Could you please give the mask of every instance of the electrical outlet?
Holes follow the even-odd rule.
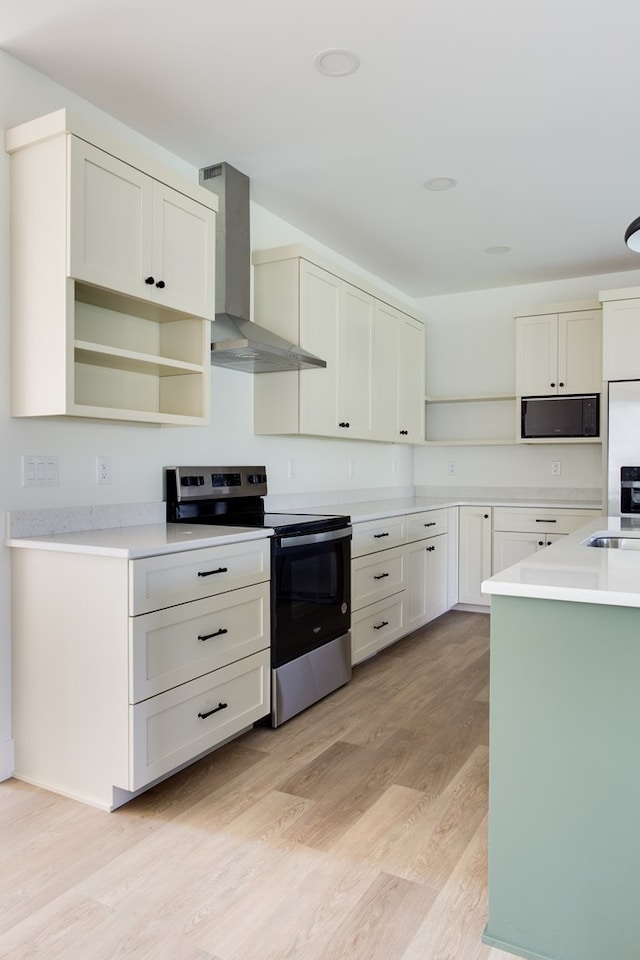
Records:
[[[456,474],[456,463],[452,461],[450,461],[447,465],[447,474],[450,476],[455,476]]]
[[[99,456],[96,458],[97,480],[97,485],[109,485],[111,482],[111,460],[109,456]]]
[[[34,487],[59,486],[59,456],[31,455],[22,457],[22,485],[25,487]]]
[[[555,477],[561,476],[561,461],[557,460],[553,460],[551,463],[551,475]]]

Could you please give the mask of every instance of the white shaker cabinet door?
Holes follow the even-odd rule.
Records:
[[[152,179],[140,171],[76,137],[69,136],[70,164],[70,214],[68,275],[76,279],[137,298],[152,299],[148,284],[144,280],[152,274]]]
[[[215,217],[210,209],[159,182],[153,182],[153,276],[157,283],[164,283],[163,287],[152,286],[155,301],[165,306],[191,315],[213,320],[215,312],[215,289],[214,276],[215,254]]]
[[[300,387],[300,430],[304,433],[334,436],[339,435],[338,389],[339,385],[339,333],[340,281],[330,273],[306,261],[300,262],[300,346],[326,361],[327,367],[298,374]]]
[[[375,306],[374,334],[373,383],[373,413],[374,433],[377,440],[393,440],[397,438],[398,424],[399,367],[399,328],[400,320],[398,312],[382,302],[377,302]]]
[[[374,302],[371,296],[348,283],[341,282],[339,373],[339,401],[338,406],[339,418],[338,422],[340,435],[369,439],[372,435],[372,380],[374,317]]]
[[[558,318],[556,314],[518,318],[517,337],[516,374],[517,396],[553,395],[557,393],[558,373]]]
[[[481,583],[492,574],[492,507],[462,506],[459,512],[459,603],[489,606],[489,598],[481,592]]]
[[[568,313],[559,317],[558,342],[558,392],[562,394],[572,394],[600,392],[602,380],[602,310],[589,310]]]
[[[398,424],[397,437],[406,441],[424,441],[425,351],[424,324],[409,318],[403,318],[399,330],[399,365]]]

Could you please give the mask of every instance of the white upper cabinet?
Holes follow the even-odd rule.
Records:
[[[365,438],[371,436],[371,364],[373,325],[373,304],[370,297],[327,271],[305,261],[300,262],[301,307],[300,323],[301,343],[307,350],[326,361],[327,367],[311,376],[300,375],[300,432],[319,435]]]
[[[66,416],[172,425],[205,425],[209,419],[211,321],[214,317],[216,196],[143,157],[64,109],[6,132],[6,147],[11,156],[11,411],[13,416]]]
[[[408,442],[424,441],[425,348],[424,325],[384,303],[377,303],[375,320],[373,409],[374,431],[376,435],[387,439]]]
[[[210,320],[214,319],[214,272],[211,267],[215,260],[215,215],[212,210],[86,142],[70,136],[70,186],[69,276],[126,295],[150,301],[171,309]]]
[[[561,311],[517,318],[516,343],[516,391],[518,396],[530,396],[589,393],[600,392],[602,379],[602,312],[597,306],[592,309]]]
[[[600,293],[600,298],[603,303],[603,380],[608,381],[631,379],[640,379],[640,287],[604,291]]]
[[[300,434],[358,439],[415,442],[424,440],[424,324],[383,301],[370,291],[314,260],[298,246],[254,253],[254,309],[256,321],[326,361],[326,368],[257,376],[254,385],[254,430],[260,434]]]
[[[424,439],[425,356],[425,337],[423,324],[404,316],[399,328],[399,353],[398,438],[416,442]]]

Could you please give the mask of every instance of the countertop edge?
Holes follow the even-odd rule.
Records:
[[[232,533],[230,528],[221,528],[224,532],[203,534],[201,530],[213,528],[203,528],[191,539],[184,539],[168,542],[131,544],[103,543],[98,542],[103,534],[105,540],[141,534],[148,526],[140,526],[109,528],[102,530],[79,531],[72,534],[64,534],[19,538],[10,538],[5,541],[5,546],[17,549],[35,549],[48,551],[123,558],[131,560],[176,553],[269,538],[274,534],[273,528],[236,528]],[[157,536],[161,536],[161,530],[173,525],[158,524]]]

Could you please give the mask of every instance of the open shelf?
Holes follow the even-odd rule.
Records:
[[[438,397],[426,395],[425,400],[425,404],[448,403],[464,403],[487,402],[510,400],[515,400],[515,394],[502,394],[453,395],[438,396]]]
[[[107,346],[86,341],[76,341],[74,345],[75,358],[77,362],[97,366],[107,367],[163,377],[186,373],[198,373],[202,371],[202,366],[197,364],[189,363]]]
[[[511,394],[496,394],[478,395],[451,395],[444,397],[427,397],[425,409],[425,443],[434,446],[493,445],[508,445],[517,443],[516,433],[515,396]]]

